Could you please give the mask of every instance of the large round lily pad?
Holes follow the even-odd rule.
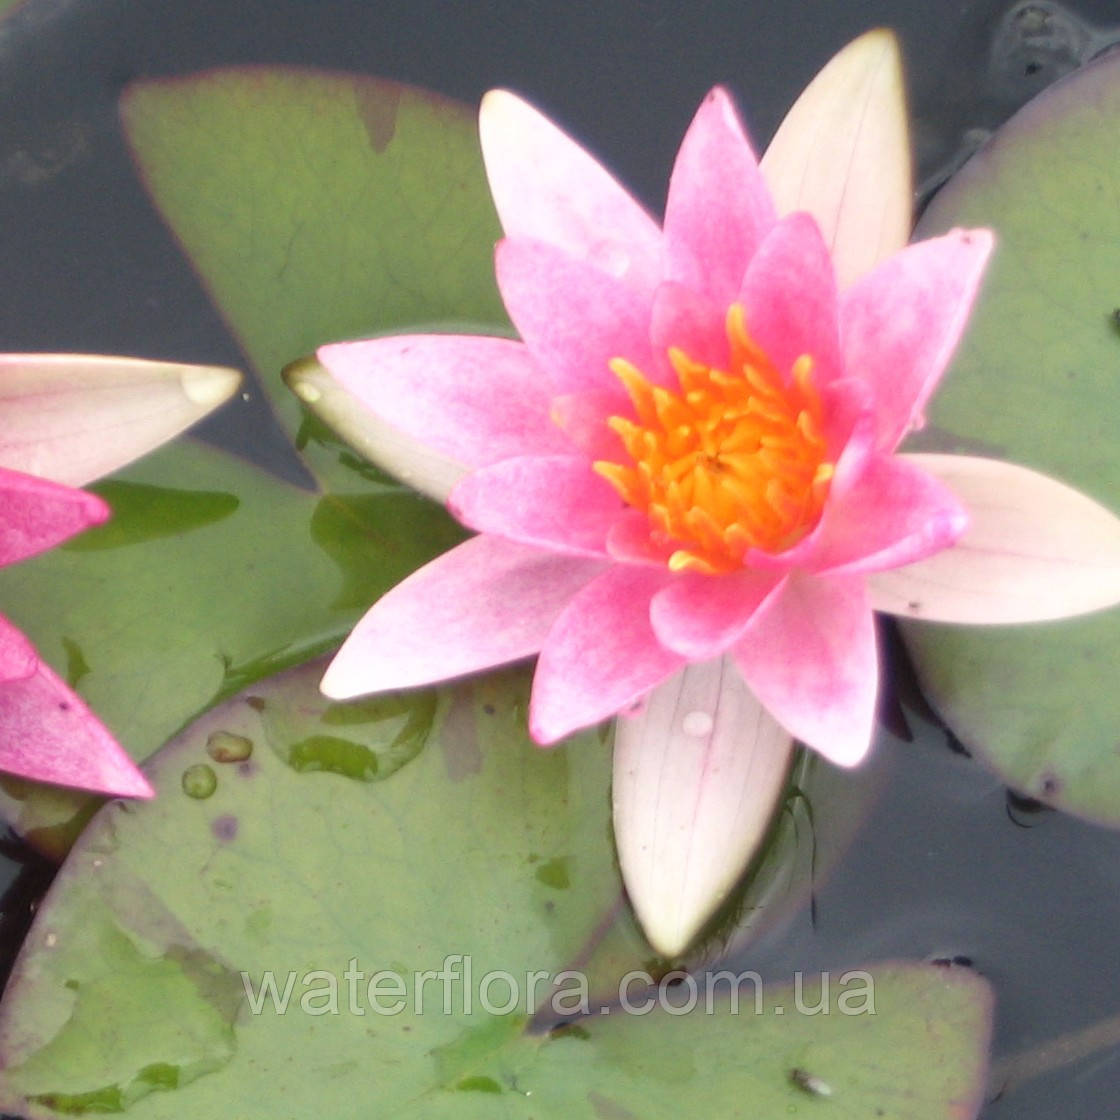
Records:
[[[964,344],[930,408],[930,424],[913,445],[1010,459],[1044,471],[1079,487],[1113,509],[1120,509],[1120,446],[1116,426],[1120,396],[1120,194],[1120,54],[1104,57],[1049,89],[1014,117],[935,198],[917,231],[922,237],[959,225],[992,227],[998,236],[998,251]],[[921,679],[932,701],[958,736],[1012,786],[1034,797],[1097,821],[1120,827],[1120,695],[1113,668],[1120,645],[1120,609],[1085,618],[1029,627],[965,628],[908,623],[903,627]]]
[[[39,1118],[122,1111],[139,1118],[271,1120],[278,1116],[567,1117],[775,1116],[826,1106],[837,1116],[954,1120],[974,1116],[981,1096],[991,1011],[988,986],[970,971],[898,964],[771,984],[745,978],[735,1013],[730,978],[669,977],[651,993],[647,977],[658,974],[621,898],[609,829],[609,750],[599,733],[586,733],[549,752],[533,747],[523,729],[528,674],[516,671],[445,689],[333,706],[317,695],[315,664],[259,684],[202,718],[149,764],[157,801],[106,806],[83,835],[37,917],[0,1012],[0,1108]]]

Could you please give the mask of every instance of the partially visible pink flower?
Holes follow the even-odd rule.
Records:
[[[418,571],[372,606],[329,667],[322,690],[336,698],[439,681],[539,653],[529,716],[533,737],[545,744],[655,697],[638,719],[620,719],[615,748],[615,828],[623,874],[645,929],[661,952],[680,951],[756,849],[781,790],[794,736],[842,766],[859,762],[871,741],[879,669],[871,608],[955,621],[1020,621],[1092,610],[1120,599],[1120,522],[1090,500],[1027,469],[980,459],[897,454],[900,441],[915,428],[963,330],[994,241],[988,230],[957,231],[909,247],[909,156],[897,45],[882,31],[855,41],[823,70],[789,113],[760,168],[726,92],[716,88],[700,107],[676,158],[661,226],[585,151],[512,93],[487,94],[479,122],[489,181],[506,237],[496,248],[497,283],[519,339],[419,334],[324,346],[318,356],[338,385],[306,372],[294,384],[361,447],[440,490],[450,476],[449,509],[479,535]],[[368,408],[368,434],[345,393]]]
[[[79,698],[43,661],[23,634],[0,615],[0,769],[27,777],[58,781],[108,793],[146,797],[152,795],[152,789],[113,738]],[[44,551],[110,516],[108,508],[97,496],[16,472],[0,469],[0,566],[6,566]]]
[[[72,487],[119,467],[163,442],[230,397],[240,380],[234,370],[95,356],[63,355],[0,355],[0,567],[30,558],[105,520],[111,513],[102,499]],[[82,700],[39,656],[27,637],[0,615],[0,771],[104,794],[150,797],[153,791],[132,760]]]

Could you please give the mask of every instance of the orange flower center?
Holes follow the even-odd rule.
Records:
[[[679,382],[679,393],[653,384],[632,364],[618,357],[609,364],[632,400],[638,420],[614,415],[606,423],[621,439],[630,462],[597,461],[593,468],[613,486],[627,504],[649,516],[651,539],[658,547],[673,549],[667,563],[673,571],[693,570],[709,574],[724,573],[740,567],[749,548],[781,553],[805,536],[819,520],[834,471],[821,430],[821,401],[813,382],[814,361],[808,354],[797,358],[786,380],[747,332],[742,306],[732,305],[725,320],[731,358],[727,371],[698,363],[676,347],[667,352]]]

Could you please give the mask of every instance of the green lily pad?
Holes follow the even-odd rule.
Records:
[[[735,1008],[730,977],[668,976],[650,990],[648,952],[624,908],[609,837],[609,753],[600,735],[588,732],[549,752],[534,748],[524,732],[525,672],[495,675],[439,692],[399,695],[385,707],[329,705],[316,694],[317,665],[260,683],[197,722],[148,764],[159,798],[144,804],[111,803],[90,823],[38,915],[0,1010],[0,1107],[38,1119],[123,1110],[139,1118],[326,1116],[504,1117],[738,1115],[774,1116],[822,1107],[847,1117],[958,1118],[975,1116],[983,1087],[991,1001],[987,984],[968,970],[897,964],[770,985],[746,976]],[[292,744],[325,735],[367,752],[373,766],[360,772],[294,765]],[[599,950],[610,939],[625,950],[604,958]],[[201,766],[212,780],[193,784]]]
[[[911,446],[1005,458],[1045,471],[1083,490],[1114,509],[1120,508],[1120,462],[1115,423],[1120,354],[1116,310],[1120,305],[1120,214],[1115,187],[1120,178],[1120,58],[1113,53],[1058,83],[1022,110],[935,198],[917,231],[923,237],[957,226],[990,226],[998,236],[998,251],[964,343],[930,409],[930,425]],[[923,686],[953,731],[1010,785],[1033,797],[1092,820],[1120,827],[1120,695],[1111,672],[1120,643],[1120,610],[1081,619],[1028,627],[964,628],[908,623],[903,628]]]
[[[278,377],[283,366],[325,342],[449,320],[502,324],[507,320],[493,279],[492,252],[500,232],[483,171],[474,110],[423,91],[375,78],[294,69],[242,67],[178,79],[136,83],[127,90],[120,106],[124,130],[146,187],[235,336],[251,358],[283,424],[294,434],[303,422],[302,410]],[[333,472],[334,457],[321,461],[309,447],[312,470]]]

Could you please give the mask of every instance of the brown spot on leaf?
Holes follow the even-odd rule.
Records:
[[[1039,788],[1042,798],[1054,798],[1061,792],[1063,784],[1060,778],[1052,772],[1047,772],[1040,777]]]
[[[212,822],[211,829],[214,836],[220,841],[224,843],[232,842],[236,837],[238,830],[238,817],[229,814],[216,817]]]
[[[357,81],[354,86],[356,107],[365,128],[371,146],[376,153],[382,153],[394,138],[401,92],[399,86],[386,82]]]

